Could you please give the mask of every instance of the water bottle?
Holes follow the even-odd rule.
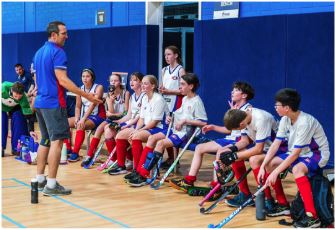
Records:
[[[33,178],[32,180],[31,178],[31,203],[33,204],[37,204],[38,202],[38,183],[37,179]]]
[[[265,216],[265,196],[264,191],[261,191],[256,197],[255,203],[256,207],[256,219],[261,221],[266,219]],[[258,187],[258,191],[262,186],[262,185],[261,183]]]

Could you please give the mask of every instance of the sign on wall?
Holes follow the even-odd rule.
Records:
[[[238,18],[239,14],[239,2],[216,2],[214,6],[214,7],[213,19],[217,19],[234,18]]]

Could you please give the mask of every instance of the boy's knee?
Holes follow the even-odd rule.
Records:
[[[249,159],[249,163],[251,168],[254,169],[258,168],[259,166],[260,168],[261,162],[262,162],[260,157],[256,156],[251,156]]]

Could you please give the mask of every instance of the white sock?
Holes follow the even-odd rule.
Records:
[[[47,187],[51,189],[52,189],[56,187],[56,178],[48,178],[47,181]]]
[[[45,181],[46,179],[45,175],[43,174],[38,174],[37,173],[36,178],[39,184],[40,183],[41,183]]]

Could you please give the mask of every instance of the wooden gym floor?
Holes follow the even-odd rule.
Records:
[[[133,188],[127,185],[123,180],[124,175],[112,176],[104,174],[96,170],[97,164],[91,169],[84,169],[80,167],[80,162],[72,163],[60,166],[57,179],[63,185],[72,189],[74,194],[68,196],[54,197],[46,197],[39,193],[39,204],[30,204],[30,179],[35,177],[36,171],[36,166],[27,164],[17,160],[10,153],[10,147],[6,151],[6,155],[2,160],[2,227],[22,227],[35,228],[39,227],[48,228],[52,227],[61,228],[75,227],[76,228],[92,227],[107,228],[143,228],[206,228],[209,223],[217,224],[232,213],[236,208],[229,207],[224,203],[219,204],[211,213],[206,215],[200,214],[198,204],[202,197],[191,197],[183,192],[172,188],[166,183],[157,191],[152,189],[148,186]],[[289,217],[266,218],[265,222],[255,220],[255,207],[246,207],[224,227],[233,228],[276,228],[285,227],[278,224],[279,220],[283,218],[289,220]],[[196,185],[205,185],[211,178],[213,156],[206,156]],[[291,201],[296,193],[296,185],[290,173],[283,183],[288,200]],[[181,161],[181,167],[177,175],[184,175],[188,170],[194,153],[187,151]],[[248,176],[249,185],[252,192],[256,192],[256,184],[252,171]],[[82,146],[81,155],[86,154],[86,146]],[[209,203],[204,204],[208,208]],[[10,146],[10,142],[6,145]]]

